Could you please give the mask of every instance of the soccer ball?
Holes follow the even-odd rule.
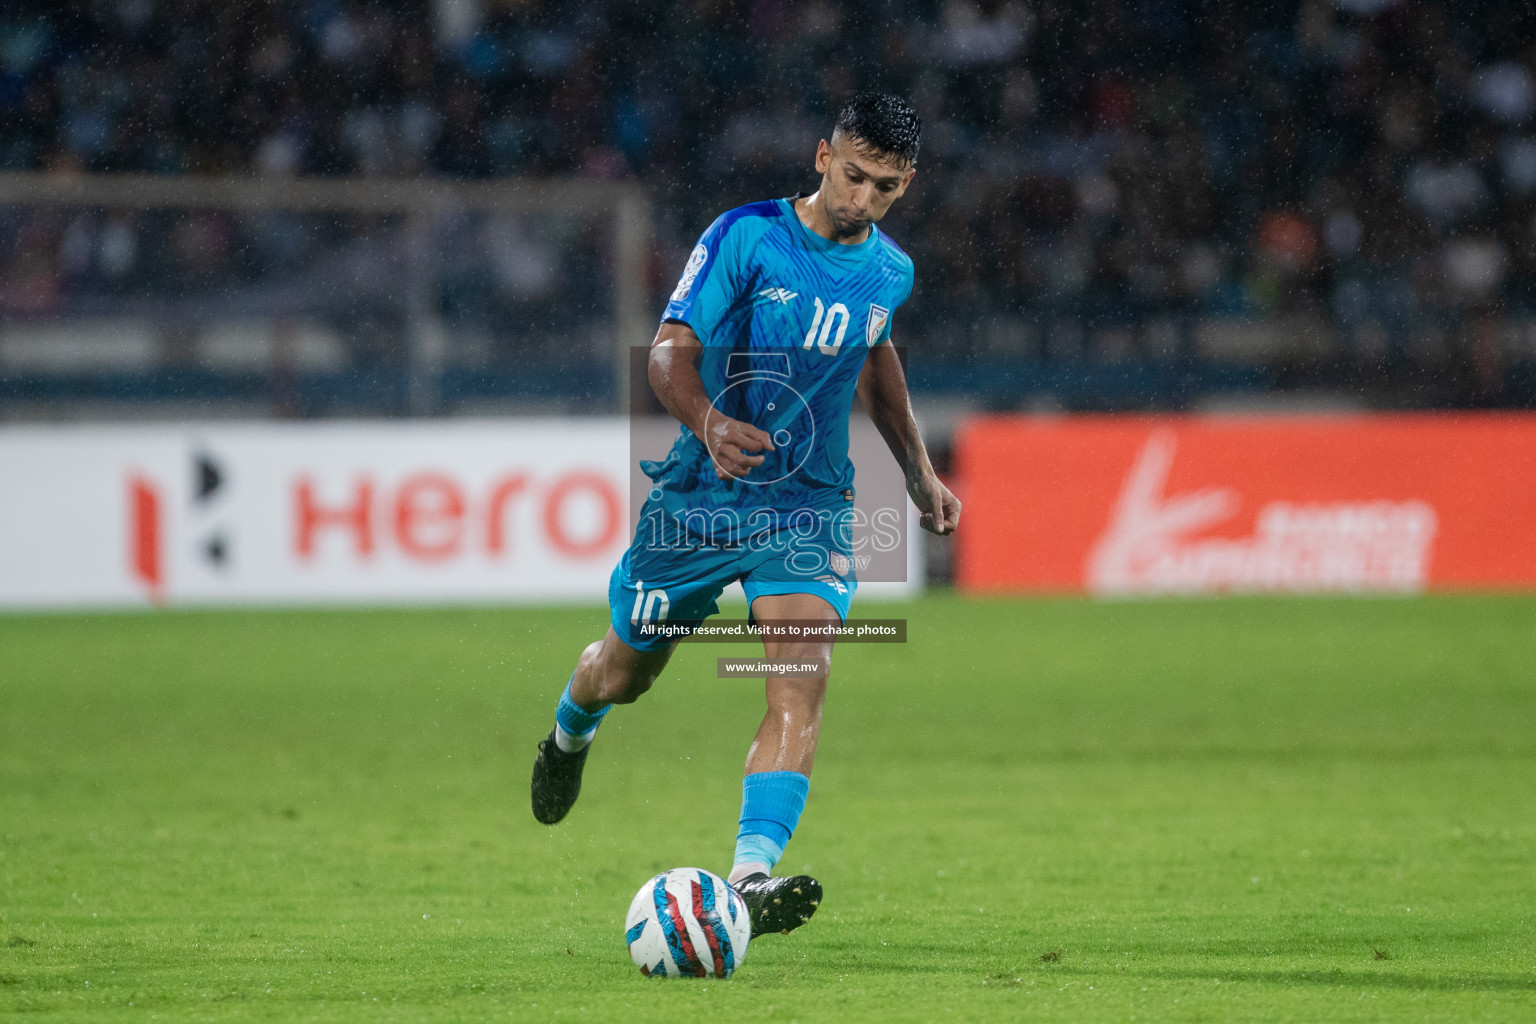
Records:
[[[631,904],[625,922],[627,943],[633,961],[645,975],[653,977],[729,977],[744,959],[750,937],[748,910],[741,896],[717,875],[699,868],[676,868],[657,875],[641,887]]]

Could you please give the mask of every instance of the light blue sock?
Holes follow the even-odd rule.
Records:
[[[556,741],[560,749],[569,753],[585,748],[591,741],[599,724],[613,706],[607,705],[595,712],[588,712],[575,703],[571,695],[571,686],[569,681],[558,702],[556,712]]]
[[[743,799],[734,862],[735,868],[747,864],[762,865],[771,870],[781,857],[804,809],[810,780],[800,772],[781,771],[748,774],[743,781]]]

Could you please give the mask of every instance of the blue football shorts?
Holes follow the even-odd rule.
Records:
[[[742,538],[730,533],[727,543],[704,543],[696,534],[659,536],[643,513],[634,540],[613,571],[608,588],[612,628],[625,643],[637,650],[660,650],[688,632],[687,625],[700,622],[719,611],[716,600],[729,583],[740,580],[750,605],[759,595],[810,594],[825,599],[845,622],[857,584],[855,564],[851,554],[848,529],[835,512],[805,509],[787,517],[774,528]],[[672,636],[649,634],[645,624],[673,623]]]

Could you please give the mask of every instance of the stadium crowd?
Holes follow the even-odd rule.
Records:
[[[1305,358],[1311,374],[1456,364],[1469,384],[1455,400],[1500,401],[1508,367],[1531,354],[1517,328],[1536,303],[1536,7],[1499,0],[1253,0],[884,0],[689,0],[673,3],[582,0],[8,0],[0,17],[0,168],[199,174],[638,178],[657,195],[662,245],[652,285],[663,296],[698,232],[719,209],[813,185],[807,159],[839,103],[860,88],[896,89],[912,97],[926,121],[918,182],[884,227],[915,257],[919,289],[903,326],[955,351],[1046,360],[1189,353],[1199,318],[1268,317],[1318,325],[1326,341]],[[5,267],[8,295],[26,268]]]

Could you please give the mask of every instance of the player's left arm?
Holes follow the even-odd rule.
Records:
[[[903,369],[895,348],[887,339],[870,349],[857,386],[858,396],[898,462],[904,467],[907,491],[920,511],[920,525],[938,536],[952,534],[958,526],[961,503],[935,474],[915,421]]]

